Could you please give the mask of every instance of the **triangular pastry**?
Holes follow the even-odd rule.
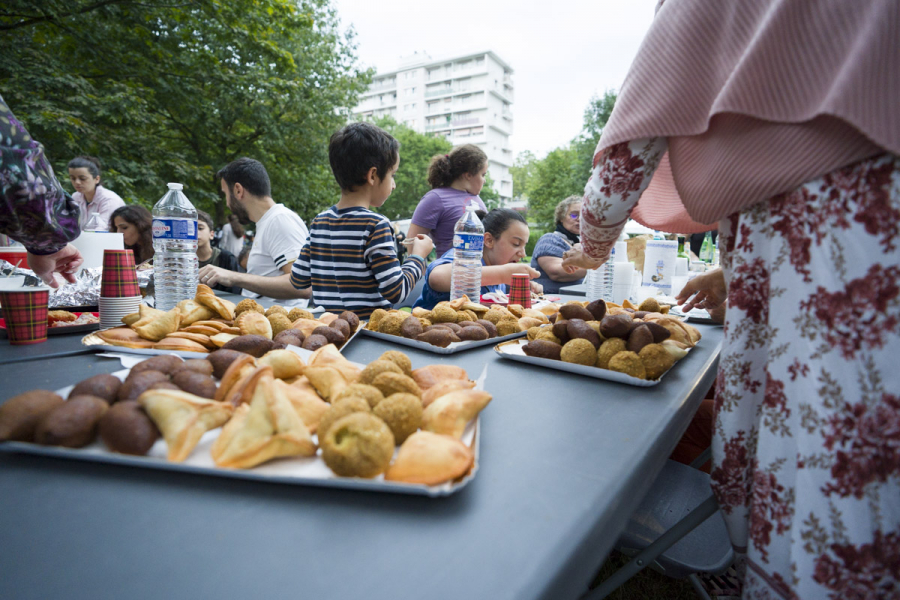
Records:
[[[429,485],[435,485],[458,478],[467,473],[474,463],[474,455],[471,449],[459,440],[448,436],[425,431],[418,431],[410,436],[401,446],[394,462],[383,475],[386,480]]]
[[[200,304],[207,307],[224,319],[229,320],[234,320],[234,314],[235,304],[227,300],[217,297],[211,288],[203,284],[198,284],[194,300]]]
[[[307,390],[288,384],[283,381],[276,379],[274,382],[275,387],[281,391],[288,399],[297,413],[306,425],[311,434],[317,431],[319,422],[323,414],[329,410],[331,405],[321,399],[312,387]]]
[[[154,308],[144,304],[140,304],[138,313],[140,318],[136,321],[129,324],[132,327],[145,325],[156,318],[165,314],[165,312]]]
[[[275,385],[271,373],[267,373],[258,384],[250,404],[241,406],[212,445],[211,454],[217,466],[235,468],[250,468],[275,458],[293,456],[314,456],[317,449],[311,438],[308,428],[294,409],[281,387]]]
[[[445,364],[436,364],[419,368],[412,371],[412,376],[423,392],[441,381],[450,380],[467,380],[468,376],[465,370],[458,366]]]
[[[349,384],[341,372],[337,369],[333,367],[313,366],[309,366],[305,369],[304,374],[320,396],[330,402]]]
[[[176,308],[175,308],[158,316],[146,324],[140,325],[136,325],[132,327],[142,338],[149,340],[158,342],[164,338],[169,334],[178,330],[181,320],[181,312]]]
[[[492,399],[491,394],[485,391],[472,389],[470,390],[458,390],[442,396],[433,401],[423,412],[421,429],[428,431],[453,436],[457,439],[461,437],[468,422],[475,418]]]
[[[143,393],[138,400],[163,435],[168,447],[168,460],[175,462],[186,460],[205,432],[221,426],[231,418],[234,408],[230,405],[205,399],[186,392],[163,389],[153,389]]]
[[[210,319],[217,314],[209,308],[202,305],[192,298],[178,302],[177,306],[182,315],[181,326],[188,326],[198,321]]]
[[[329,366],[339,370],[347,381],[355,381],[361,372],[361,369],[343,356],[334,344],[328,344],[313,352],[309,361],[309,366]]]
[[[270,351],[257,360],[260,366],[270,366],[273,370],[273,376],[277,379],[281,380],[296,377],[302,375],[306,367],[299,355],[289,350],[283,349],[279,349]]]
[[[457,379],[442,381],[436,384],[423,393],[421,397],[423,408],[427,408],[432,402],[442,396],[457,390],[471,389],[475,387],[475,382],[470,380],[462,380]]]

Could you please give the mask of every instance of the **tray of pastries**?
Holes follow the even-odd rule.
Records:
[[[182,301],[170,311],[163,311],[141,304],[138,312],[123,317],[123,326],[98,331],[85,336],[81,342],[85,345],[127,353],[151,355],[173,353],[185,358],[198,358],[219,348],[234,349],[259,357],[272,349],[279,349],[292,345],[312,351],[331,343],[340,349],[346,346],[358,333],[360,322],[355,313],[345,311],[339,314],[323,313],[317,316],[304,309],[297,308],[289,309],[276,305],[265,309],[253,299],[244,299],[236,305],[228,300],[215,296],[211,289],[201,283],[194,298]]]
[[[424,365],[414,369],[407,355],[391,350],[367,365],[349,362],[330,344],[313,351],[293,348],[272,350],[258,358],[234,350],[220,349],[203,358],[186,360],[170,354],[151,357],[122,356],[124,369],[111,374],[99,374],[57,391],[34,390],[7,400],[0,408],[0,450],[241,479],[430,496],[450,495],[465,486],[476,474],[479,450],[479,415],[492,398],[485,388],[486,368],[476,382],[462,369],[452,365]]]
[[[649,303],[636,307],[624,307],[598,300],[593,302],[570,302],[562,306],[550,325],[537,326],[529,329],[524,340],[515,340],[495,345],[495,351],[501,358],[640,387],[656,386],[676,363],[685,358],[702,337],[699,330],[677,318],[659,312],[659,307]]]
[[[97,312],[71,312],[63,310],[50,310],[48,313],[48,327],[47,334],[50,336],[74,333],[81,333],[99,329],[99,317]],[[8,337],[4,318],[0,318],[0,339]]]

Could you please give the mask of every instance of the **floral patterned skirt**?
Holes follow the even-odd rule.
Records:
[[[715,399],[712,485],[723,510],[735,550],[744,558],[744,598],[861,599],[900,598],[900,157],[886,154],[851,165],[724,219],[719,226],[729,303]]]

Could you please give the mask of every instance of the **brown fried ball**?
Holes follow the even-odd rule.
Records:
[[[615,354],[609,361],[609,370],[623,373],[641,379],[647,379],[647,373],[641,358],[633,352],[629,351],[625,351]]]
[[[307,310],[300,308],[292,308],[288,313],[288,319],[293,323],[299,319],[303,319],[316,320],[312,313]]]
[[[560,356],[562,361],[577,364],[592,366],[596,363],[596,350],[591,342],[584,339],[579,338],[568,341],[562,348]]]
[[[404,321],[410,316],[406,312],[397,312],[388,314],[381,319],[378,325],[378,330],[379,332],[391,335],[401,335],[401,329]]]
[[[167,375],[171,375],[176,369],[182,365],[183,361],[178,356],[172,355],[159,355],[142,361],[134,366],[129,373],[128,378],[132,377],[143,371],[151,370],[161,372]]]
[[[431,316],[431,321],[434,323],[454,323],[458,320],[457,311],[456,311],[446,303],[441,302],[432,309]]]
[[[178,373],[185,370],[192,371],[204,374],[212,377],[214,369],[213,365],[208,359],[187,359],[177,368],[173,371],[172,375],[173,377]]]
[[[378,359],[368,364],[362,371],[357,379],[357,383],[361,383],[371,385],[377,375],[384,372],[391,372],[403,374],[402,369],[395,363],[389,360]]]
[[[135,400],[154,383],[161,382],[169,382],[169,377],[165,374],[161,372],[153,370],[149,370],[129,375],[119,389],[117,395],[118,401]]]
[[[273,336],[273,342],[278,343],[283,343],[287,345],[293,345],[301,348],[301,346],[306,337],[302,330],[292,328],[290,329],[286,329]]]
[[[516,319],[512,318],[510,319],[501,319],[496,325],[499,336],[509,335],[522,332],[522,328]]]
[[[272,327],[273,335],[276,335],[281,332],[292,328],[292,322],[284,312],[275,312],[267,317]],[[276,309],[281,307],[272,307]]]
[[[500,307],[492,306],[488,311],[482,318],[490,322],[495,325],[499,322],[502,318],[511,314],[507,310]]]
[[[620,338],[611,338],[602,343],[596,354],[596,359],[595,366],[601,368],[608,369],[609,360],[618,353],[626,350],[626,341]]]
[[[485,328],[488,333],[489,337],[498,337],[498,332],[496,326],[493,322],[483,319],[476,320],[476,324],[480,325]]]
[[[352,332],[350,324],[345,320],[338,318],[333,321],[329,326],[330,327],[337,330],[341,332],[343,336],[347,339],[351,336]]]
[[[414,394],[396,393],[387,397],[373,409],[373,413],[387,424],[393,434],[396,445],[400,445],[411,435],[417,431],[421,424],[423,411],[421,400]]]
[[[118,391],[122,384],[121,380],[114,376],[109,374],[98,374],[76,384],[71,391],[68,397],[73,397],[81,395],[92,395],[100,398],[111,404],[115,402]]]
[[[321,444],[323,437],[333,423],[347,415],[357,412],[371,412],[371,408],[366,400],[358,396],[348,396],[340,401],[336,401],[331,406],[322,416],[318,424],[317,433]]]
[[[478,317],[474,311],[468,310],[462,310],[458,312],[459,317],[457,322],[461,321],[473,321],[471,322],[477,321]]]
[[[346,398],[353,397],[359,397],[365,399],[372,409],[385,398],[379,389],[371,385],[359,383],[353,383],[344,388],[332,402],[335,404]]]
[[[381,419],[369,413],[356,413],[346,416],[335,422],[320,442],[323,458],[327,466],[339,476],[373,477],[385,471],[390,464],[394,451],[394,439],[390,429]]]
[[[402,352],[394,350],[390,350],[384,352],[379,358],[378,360],[388,360],[395,363],[396,365],[400,367],[404,374],[411,377],[412,375],[412,369],[411,362],[408,356]]]
[[[653,343],[643,347],[638,354],[645,367],[646,375],[647,379],[657,379],[674,365],[675,360],[672,354],[659,344]]]
[[[385,397],[389,396],[396,393],[409,393],[421,398],[422,392],[418,385],[411,377],[403,374],[393,373],[381,373],[374,378],[372,385],[380,390]]]
[[[344,311],[340,313],[339,318],[345,321],[349,324],[351,332],[355,332],[358,327],[359,327],[360,321],[359,317],[354,313],[350,311]]]
[[[400,333],[402,336],[410,339],[414,339],[423,332],[424,328],[418,318],[413,316],[409,316],[402,322]]]
[[[530,341],[536,339],[537,335],[541,331],[541,327],[537,326],[534,326],[527,329],[526,334],[527,340]]]
[[[660,312],[661,307],[659,303],[656,298],[648,297],[639,304],[638,309],[639,311],[654,312]]]
[[[378,327],[381,320],[389,313],[383,309],[376,309],[371,314],[366,328],[373,331],[378,331]]]
[[[235,320],[242,313],[248,310],[258,312],[265,315],[265,310],[259,303],[252,299],[249,298],[242,300],[235,306],[234,313]]]
[[[274,305],[265,310],[264,314],[267,318],[277,313],[283,314],[287,317],[289,312],[283,307],[278,305]]]
[[[103,414],[98,423],[99,436],[108,447],[115,452],[134,455],[145,455],[160,436],[157,427],[144,411],[137,401],[124,401],[116,404]]]

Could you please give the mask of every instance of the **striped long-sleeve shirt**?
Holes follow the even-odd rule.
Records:
[[[333,206],[315,217],[310,225],[309,239],[292,267],[291,282],[298,289],[312,287],[314,303],[330,310],[351,310],[364,320],[377,308],[387,309],[406,298],[422,275],[425,267],[424,261],[418,257],[410,257],[401,265],[397,257],[391,225],[386,217],[365,208],[357,207],[342,209]]]

